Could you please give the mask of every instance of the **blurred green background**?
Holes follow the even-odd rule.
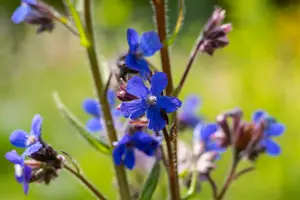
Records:
[[[299,157],[300,149],[299,121],[300,101],[300,14],[299,1],[295,0],[186,0],[186,17],[184,25],[171,51],[175,84],[179,81],[191,49],[205,21],[212,11],[215,4],[227,9],[228,17],[225,21],[232,21],[234,29],[229,35],[231,44],[224,49],[217,51],[213,57],[199,56],[181,95],[181,99],[191,93],[201,96],[203,105],[200,112],[211,122],[219,112],[238,107],[242,108],[246,119],[250,119],[252,112],[259,108],[264,108],[286,125],[287,129],[283,137],[276,140],[282,145],[282,155],[277,158],[261,156],[256,164],[257,169],[234,183],[227,195],[226,199],[235,200],[270,199],[275,200],[300,199],[300,161]],[[76,134],[74,130],[60,115],[53,102],[51,94],[55,89],[59,92],[63,101],[84,123],[88,118],[80,106],[84,98],[93,96],[92,83],[85,54],[77,39],[59,24],[52,34],[35,35],[35,27],[22,25],[14,25],[9,21],[13,11],[20,3],[16,0],[2,0],[0,6],[1,12],[0,47],[0,156],[13,148],[8,139],[11,132],[16,129],[29,130],[32,116],[37,112],[44,116],[43,133],[45,140],[58,150],[64,150],[70,154],[79,162],[87,177],[111,199],[117,199],[116,189],[113,185],[113,170],[110,158],[100,155]],[[99,46],[106,57],[113,60],[126,49],[126,29],[131,26],[141,32],[154,29],[152,23],[153,17],[149,0],[96,0],[95,15]],[[2,155],[0,162],[0,200],[39,199],[56,199],[69,200],[94,199],[69,173],[62,171],[59,177],[48,186],[32,183],[29,195],[25,198],[21,186],[14,180],[13,167]],[[212,173],[218,184],[222,183],[228,163],[229,155],[225,155],[218,163],[219,168]],[[169,0],[169,22],[172,29],[176,20],[177,1]],[[211,191],[205,182],[201,193],[196,199],[209,199]],[[48,2],[62,9],[60,1],[53,0]],[[152,57],[152,62],[159,66],[159,57]]]

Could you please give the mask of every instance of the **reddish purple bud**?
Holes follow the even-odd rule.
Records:
[[[230,23],[221,25],[225,17],[225,10],[224,10],[220,8],[216,8],[211,17],[208,21],[204,28],[200,48],[199,47],[200,52],[210,54],[208,55],[213,55],[214,51],[219,48],[223,48],[229,44],[229,39],[228,41],[227,35],[232,29],[232,27]]]

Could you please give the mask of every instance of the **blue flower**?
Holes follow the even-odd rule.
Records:
[[[144,77],[148,75],[149,75],[150,70],[147,61],[143,58],[145,57],[149,57],[153,55],[159,50],[161,49],[163,45],[160,41],[159,37],[156,32],[152,31],[143,33],[140,38],[138,33],[133,29],[128,29],[127,32],[127,39],[129,47],[129,51],[125,59],[125,63],[127,67],[134,70],[139,71],[142,76]]]
[[[153,156],[155,153],[160,144],[160,140],[157,138],[155,138],[146,133],[142,132],[136,132],[132,135],[128,134],[124,135],[122,139],[117,143],[115,148],[113,151],[113,159],[116,165],[120,165],[123,164],[129,169],[133,169],[135,165],[135,161],[134,150],[135,148],[139,150],[148,156]]]
[[[11,18],[12,21],[16,24],[18,24],[26,20],[33,12],[33,6],[37,4],[37,1],[35,0],[22,0],[21,3],[21,5],[16,9]]]
[[[11,150],[13,151],[8,152],[5,154],[5,158],[12,163],[15,164],[15,177],[18,182],[23,184],[23,189],[25,194],[27,194],[29,189],[29,184],[31,177],[31,171],[32,171],[30,167],[24,164],[24,158],[23,156],[19,156],[15,150]]]
[[[275,156],[279,155],[281,153],[281,149],[279,145],[271,139],[274,137],[277,137],[282,135],[285,130],[285,128],[283,124],[276,122],[277,121],[266,112],[262,110],[261,110],[254,112],[252,119],[254,123],[258,123],[262,121],[263,120],[265,120],[266,123],[265,124],[264,134],[263,138],[260,143],[261,145],[265,150],[268,155]]]
[[[215,134],[218,130],[218,125],[213,123],[204,125],[199,123],[196,127],[194,131],[194,138],[197,142],[198,141],[202,142],[204,152],[214,151],[219,154],[225,151],[225,149],[220,146],[219,143],[218,143],[212,139],[213,134]]]
[[[183,103],[183,105],[181,109],[180,108],[178,116],[179,120],[179,121],[182,126],[186,126],[191,128],[195,128],[197,124],[201,122],[201,120],[199,116],[197,116],[197,111],[198,111],[200,106],[200,102],[199,98],[195,95],[189,95]]]
[[[88,121],[86,124],[88,131],[93,132],[98,132],[103,130],[103,125],[102,118],[101,107],[97,100],[92,99],[88,98],[84,100],[83,104],[83,108],[85,111],[86,112],[92,116],[92,118],[88,120]],[[120,111],[119,111],[115,108],[116,101],[115,103],[116,97],[114,91],[110,90],[108,90],[107,96],[110,107],[111,107],[113,116],[115,120],[120,116]],[[116,120],[115,123],[117,123]]]
[[[167,85],[168,81],[165,73],[161,72],[157,72],[152,76],[151,81],[151,86],[150,90],[145,86],[143,80],[137,76],[133,77],[128,81],[127,88],[127,92],[137,97],[138,99],[127,102],[123,102],[120,107],[120,110],[125,118],[138,119],[146,113],[148,120],[148,128],[154,131],[159,131],[163,129],[166,125],[166,120],[162,117],[161,110],[167,113],[171,113],[177,110],[181,106],[182,102],[178,98],[174,97],[170,97],[162,96],[161,94]]]
[[[25,132],[27,131],[21,130],[15,130],[10,136],[10,142],[15,146],[21,148],[26,148],[25,153],[24,151],[23,156],[29,156],[34,153],[38,151],[42,146],[41,142],[40,144],[41,128],[43,119],[42,118],[40,115],[36,114],[33,118],[32,120],[32,124],[30,133]]]
[[[54,29],[54,25],[53,21],[54,17],[51,13],[51,8],[50,8],[44,4],[39,3],[37,0],[22,0],[20,6],[16,9],[12,15],[11,20],[16,24],[18,24],[24,22],[29,23],[27,24],[39,25],[39,28],[37,29],[37,33],[40,33],[46,30],[50,32]]]

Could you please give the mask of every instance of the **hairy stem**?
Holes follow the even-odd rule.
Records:
[[[65,169],[80,180],[98,199],[102,200],[106,200],[106,198],[97,190],[93,184],[89,182],[86,178],[75,170],[70,167],[69,165],[65,164],[64,166],[64,170]]]
[[[95,39],[92,21],[91,11],[92,1],[90,0],[84,0],[84,16],[86,29],[88,38],[89,38],[90,44],[86,49],[90,64],[93,78],[96,89],[97,95],[101,106],[106,128],[109,138],[111,145],[113,145],[113,142],[118,140],[116,131],[114,126],[109,104],[107,100],[106,94],[103,96],[103,92],[105,89],[105,85],[100,74],[98,62],[96,54],[95,45]],[[123,165],[119,166],[114,165],[115,170],[120,194],[120,198],[124,200],[129,200],[131,199],[125,170]]]
[[[165,0],[152,0],[153,4],[155,8],[155,13],[157,26],[158,32],[161,42],[162,42],[166,41],[167,37],[167,33],[166,16],[166,7],[165,9],[166,4]],[[162,49],[160,51],[161,63],[163,71],[163,72],[167,74],[168,82],[168,84],[166,90],[167,95],[171,94],[173,90],[173,82],[171,70],[171,66],[169,53],[169,49],[168,45],[164,45]]]
[[[179,188],[178,181],[177,176],[178,178],[177,171],[176,169],[175,169],[173,153],[172,149],[172,145],[169,137],[168,132],[166,128],[164,128],[163,131],[164,136],[166,144],[167,149],[168,161],[168,169],[169,183],[171,198],[173,200],[179,200],[180,198]]]
[[[185,70],[178,85],[175,90],[173,94],[173,96],[177,97],[179,94],[186,80],[191,69],[193,64],[196,57],[199,53],[199,50],[203,42],[202,37],[202,35],[200,35],[195,44],[194,48],[192,49],[190,57],[187,64],[185,68]]]

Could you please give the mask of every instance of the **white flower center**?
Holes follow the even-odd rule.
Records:
[[[23,173],[23,170],[21,165],[19,164],[15,164],[14,167],[15,171],[15,175],[18,177],[21,177]]]
[[[149,105],[155,105],[157,102],[157,98],[158,97],[149,95],[146,100]]]
[[[26,142],[26,146],[28,146],[36,142],[36,137],[34,136],[29,136]]]

